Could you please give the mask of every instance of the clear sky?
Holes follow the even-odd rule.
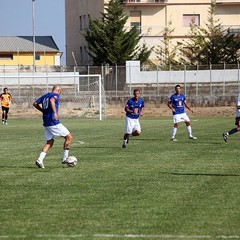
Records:
[[[35,11],[35,36],[52,36],[61,52],[64,53],[61,59],[61,63],[65,65],[66,61],[65,50],[65,0],[35,0],[34,7]],[[32,6],[33,0],[0,0],[0,7],[1,11],[0,18],[0,36],[33,36]]]

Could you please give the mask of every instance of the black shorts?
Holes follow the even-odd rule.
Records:
[[[7,107],[2,106],[2,111],[5,111],[7,114],[9,112],[9,108]]]
[[[240,124],[240,117],[236,117],[235,120],[235,126],[236,124],[239,128]]]

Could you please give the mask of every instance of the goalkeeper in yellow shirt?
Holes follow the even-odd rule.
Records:
[[[8,92],[8,88],[4,88],[3,91],[4,92],[0,95],[0,99],[2,108],[2,125],[7,124],[8,115],[10,104],[12,101],[12,97],[10,93]]]

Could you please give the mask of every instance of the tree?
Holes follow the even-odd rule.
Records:
[[[141,49],[138,45],[141,38],[138,28],[134,27],[127,32],[125,25],[127,21],[128,16],[121,5],[119,0],[110,0],[110,2],[105,5],[105,12],[101,14],[103,19],[90,19],[89,27],[83,35],[86,40],[88,44],[89,51],[88,53],[92,60],[94,65],[109,64],[111,65],[116,63],[120,64],[125,63],[126,60],[131,60],[136,59],[141,61],[145,61],[149,56],[151,52],[151,48],[149,48],[144,44]]]
[[[182,47],[182,52],[183,56],[182,60],[186,63],[191,64],[208,65],[209,63],[213,64],[228,63],[236,63],[239,59],[240,40],[240,36],[238,35],[228,33],[228,30],[222,28],[219,18],[215,18],[215,12],[216,4],[215,0],[212,0],[211,5],[208,12],[208,21],[204,27],[198,26],[193,23],[192,22],[190,31],[188,35],[188,41],[184,41]]]
[[[177,55],[177,53],[178,45],[173,45],[172,40],[172,34],[174,31],[175,30],[171,27],[172,23],[171,20],[168,24],[164,29],[162,44],[157,47],[156,50],[157,57],[161,64],[164,69],[170,69],[168,68],[172,65],[177,65],[178,63],[177,59],[176,61]]]

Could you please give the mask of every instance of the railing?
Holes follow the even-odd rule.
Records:
[[[187,66],[183,65],[177,66],[171,66],[167,69],[160,65],[158,66],[140,66],[140,64],[132,63],[131,65],[121,66],[116,65],[110,66],[86,66],[70,67],[62,66],[58,70],[64,74],[69,71],[79,74],[89,75],[94,74],[101,74],[102,78],[102,82],[107,95],[112,97],[127,96],[132,95],[133,88],[139,88],[143,96],[151,96],[155,97],[162,96],[168,96],[173,90],[176,84],[181,84],[185,94],[188,96],[196,97],[209,96],[235,96],[240,95],[240,67],[239,63],[230,65],[228,64],[204,66]],[[0,66],[0,74],[1,78],[0,85],[0,90],[7,86],[12,90],[13,83],[3,76],[11,75],[15,72],[16,76],[31,74],[30,66],[19,66],[19,68],[16,66],[9,67],[5,66]],[[45,74],[49,76],[52,74],[59,74],[55,70],[51,72],[52,68],[42,68],[37,68],[36,74]]]
[[[216,0],[216,3],[239,3],[240,4],[239,0]]]
[[[226,31],[230,34],[240,34],[240,25],[222,25],[222,29],[224,30],[228,30]]]
[[[129,3],[133,4],[131,3],[136,4],[134,3],[138,4],[141,3],[139,4],[144,3],[144,4],[151,3],[165,3],[168,1],[166,0],[120,0],[122,4],[123,3],[127,3],[125,4]]]
[[[144,37],[145,36],[163,36],[164,31],[165,27],[165,26],[161,25],[163,26],[158,25],[160,26],[138,26],[137,29],[138,29],[140,34]],[[130,31],[132,27],[126,27],[127,31]]]

